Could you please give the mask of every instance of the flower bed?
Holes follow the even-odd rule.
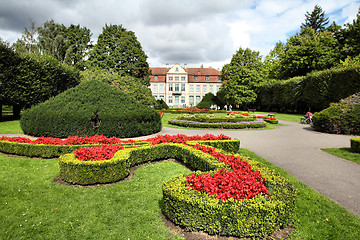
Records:
[[[214,128],[231,129],[235,129],[256,128],[261,128],[266,127],[266,123],[261,119],[256,119],[255,121],[233,122],[211,122],[213,123],[203,122],[184,120],[172,119],[167,123],[174,125],[185,127],[202,128]]]
[[[249,117],[253,116],[252,117],[256,116],[254,117],[259,118],[265,119],[263,120],[265,121],[272,124],[278,124],[278,120],[277,119],[264,116],[260,116],[252,115],[244,113],[234,112],[228,112],[231,114],[240,115]]]
[[[228,111],[220,110],[216,110],[204,109],[200,109],[196,107],[188,107],[190,108],[173,109],[161,110],[164,112],[176,114],[185,114],[183,113],[192,114],[196,114],[217,113],[225,113]]]

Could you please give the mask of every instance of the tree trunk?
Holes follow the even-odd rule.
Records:
[[[20,119],[20,115],[21,107],[20,105],[13,105],[13,115],[14,119]]]

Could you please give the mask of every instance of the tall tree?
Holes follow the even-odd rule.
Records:
[[[305,23],[302,24],[302,28],[310,27],[314,29],[316,31],[323,31],[325,30],[325,26],[329,23],[329,19],[327,18],[325,18],[325,13],[319,5],[315,5],[315,6],[312,12],[310,14],[307,10],[307,12],[305,15]]]
[[[334,66],[338,63],[339,55],[337,47],[337,43],[331,32],[316,32],[312,27],[306,27],[301,29],[301,33],[295,35],[289,38],[280,57],[280,72],[281,78],[285,79],[297,76],[303,76],[312,71],[317,70],[323,70]]]
[[[342,54],[345,57],[349,57],[347,56],[353,57],[358,56],[360,53],[360,7],[356,18],[357,19],[354,19],[352,23],[345,24],[345,28],[341,30],[343,39]]]
[[[267,78],[272,79],[280,79],[280,66],[281,68],[280,62],[280,58],[283,54],[284,53],[284,49],[285,43],[281,42],[277,42],[275,46],[265,58],[264,62],[265,66],[266,74],[267,72]]]
[[[259,52],[250,50],[249,48],[245,49],[240,48],[233,56],[231,62],[223,67],[221,77],[223,81],[221,89],[224,91],[227,103],[239,105],[248,105],[252,103],[256,100],[257,95],[256,91],[258,87],[262,85],[264,80],[263,76],[264,72],[264,66],[261,60]]]
[[[18,39],[13,45],[16,51],[16,52],[20,53],[33,54],[39,54],[40,52],[37,39],[38,35],[36,26],[36,22],[29,18],[30,25],[29,29],[25,27],[21,38]]]
[[[146,60],[147,56],[142,49],[140,42],[137,39],[134,32],[126,30],[122,25],[105,25],[103,32],[99,35],[98,40],[92,51],[91,51],[89,60],[92,66],[117,72],[122,76],[129,75],[140,79],[142,84],[148,86],[150,85],[149,74],[149,66]]]

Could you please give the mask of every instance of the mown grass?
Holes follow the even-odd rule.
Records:
[[[18,120],[14,120],[10,121],[6,121],[0,122],[0,134],[22,134],[23,132],[21,128],[20,127],[20,121]]]
[[[354,162],[358,164],[360,164],[360,153],[355,153],[351,151],[351,148],[324,148],[326,149],[321,149],[324,151],[341,158],[344,159]]]
[[[160,162],[139,167],[135,172],[133,178],[116,184],[90,188],[80,188],[73,186],[60,185],[52,180],[59,175],[57,159],[47,160],[0,155],[0,239],[183,239],[179,236],[173,235],[165,225],[161,218],[161,201],[162,197],[161,188],[163,181],[180,174],[186,174],[191,172],[182,165],[172,162]],[[298,190],[293,224],[295,228],[289,239],[357,239],[360,234],[360,219],[348,211],[297,180],[284,170],[275,166],[246,149],[241,149],[239,153],[261,162],[280,173],[291,181]]]

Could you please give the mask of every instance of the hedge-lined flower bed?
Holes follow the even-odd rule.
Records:
[[[196,107],[191,107],[187,108],[171,109],[162,110],[163,112],[175,114],[196,114],[219,113],[225,113],[228,111],[222,110],[218,110],[204,109],[200,109]]]
[[[67,154],[60,157],[59,162],[61,178],[68,182],[82,185],[114,182],[125,178],[129,173],[129,168],[142,163],[171,158],[181,161],[190,168],[198,171],[186,176],[180,176],[164,183],[163,188],[164,201],[162,210],[167,217],[175,223],[189,230],[202,230],[212,234],[217,234],[241,237],[263,237],[268,235],[280,228],[287,225],[291,220],[291,214],[294,207],[295,190],[288,180],[280,176],[260,163],[245,159],[238,155],[225,154],[222,151],[235,150],[239,151],[239,140],[232,140],[222,135],[216,137],[212,135],[188,137],[184,135],[171,136],[166,135],[148,139],[151,145],[117,151],[111,159],[99,161],[82,161],[76,158],[74,154]],[[212,144],[223,150],[218,150],[208,146]]]
[[[355,137],[350,139],[351,151],[353,152],[360,153],[360,137]]]
[[[231,114],[240,115],[248,117],[254,117],[264,119],[264,121],[265,121],[272,124],[278,124],[278,120],[274,118],[263,116],[252,115],[244,113],[234,112],[228,112]]]
[[[170,124],[184,127],[201,128],[214,128],[231,129],[235,129],[256,128],[262,128],[266,127],[266,124],[263,119],[256,119],[255,121],[239,122],[214,122],[210,123],[206,122],[201,122],[185,120],[172,119],[167,122]]]
[[[219,122],[217,123],[226,122],[247,122],[256,121],[257,118],[253,116],[245,116],[230,114],[225,116],[221,116],[212,114],[204,115],[193,115],[185,114],[183,115],[177,116],[176,119],[181,120],[186,120],[199,122],[214,123]]]

